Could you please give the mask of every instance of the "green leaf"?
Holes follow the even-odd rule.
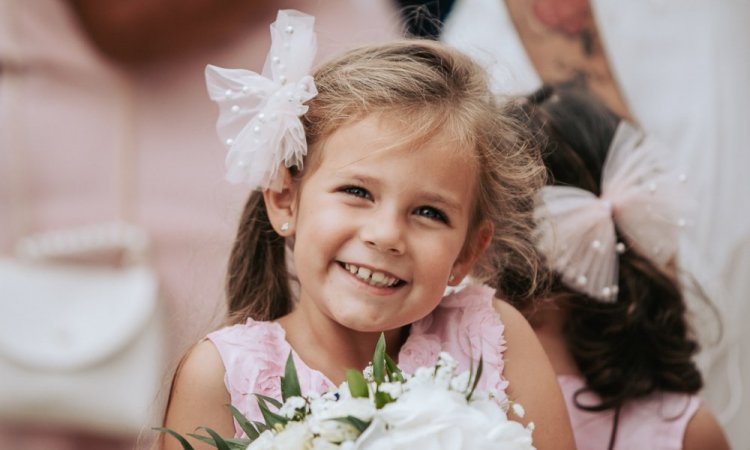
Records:
[[[302,396],[301,391],[296,370],[293,359],[292,353],[290,350],[285,367],[285,373],[283,377],[281,377],[281,388],[283,401],[285,401],[289,398],[295,396]]]
[[[252,440],[242,438],[244,439],[224,439],[229,446],[231,450],[245,450],[252,442]]]
[[[373,378],[377,384],[383,383],[385,380],[385,372],[384,368],[385,364],[385,353],[386,347],[384,335],[382,332],[376,346],[372,362],[373,364]]]
[[[226,442],[217,432],[210,428],[206,427],[199,427],[199,429],[205,430],[213,439],[215,447],[219,450],[231,450]],[[200,439],[210,444],[212,443],[207,440]],[[197,435],[191,435],[192,436],[198,438],[200,437]]]
[[[470,381],[474,379],[474,362],[473,358],[470,357],[469,364],[470,364],[469,371],[469,379]]]
[[[371,422],[365,421],[353,416],[349,415],[350,416],[328,419],[333,420],[343,423],[351,425],[361,433],[369,426]]]
[[[154,427],[153,430],[169,434],[179,441],[182,446],[183,450],[194,450],[190,443],[181,435],[175,431],[165,427]]]
[[[386,368],[388,375],[389,381],[393,382],[397,381],[402,383],[406,381],[401,370],[391,358],[388,354],[384,354],[385,358]]]
[[[253,442],[248,439],[226,439],[219,437],[220,441],[224,443],[228,447],[220,447],[223,448],[228,448],[228,450],[245,450]],[[205,436],[196,434],[189,434],[189,436],[208,444],[218,449],[220,444],[217,443],[217,440],[212,437]]]
[[[369,391],[367,382],[361,372],[351,369],[347,369],[346,373],[347,383],[352,397],[357,398],[365,398],[369,397]]]
[[[272,429],[269,426],[264,423],[253,421],[253,423],[259,432],[259,433],[263,433],[264,431]]]
[[[374,394],[375,405],[377,409],[381,409],[385,405],[394,401],[392,397],[386,393],[384,392],[379,392],[379,391]]]
[[[274,428],[277,424],[286,425],[289,420],[285,417],[270,411],[266,402],[267,397],[261,395],[255,394],[257,398],[258,404],[267,426],[270,428]]]
[[[270,397],[259,394],[254,394],[256,397],[261,398],[265,401],[269,403],[278,409],[282,407],[282,403],[275,399]]]
[[[480,357],[475,378],[473,380],[473,384],[470,391],[469,392],[466,397],[467,400],[470,400],[475,390],[478,385],[479,380],[482,374],[483,364],[483,358],[481,354]]]
[[[228,405],[233,416],[247,436],[252,440],[256,439],[259,435],[259,433],[249,420],[236,408],[232,404]]]
[[[218,445],[214,439],[209,436],[206,436],[193,433],[188,433],[188,436],[192,437],[195,439],[208,444],[215,448],[218,448]]]

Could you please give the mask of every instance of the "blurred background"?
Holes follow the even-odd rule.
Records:
[[[683,166],[700,207],[683,246],[683,264],[702,284],[719,312],[720,323],[702,302],[694,302],[694,322],[704,345],[699,362],[706,379],[704,398],[726,429],[734,448],[750,448],[750,429],[741,426],[750,420],[750,335],[744,326],[750,287],[750,215],[742,199],[750,194],[750,178],[744,174],[750,164],[750,87],[750,0],[634,0],[626,3],[600,0],[457,0],[453,1],[329,0],[247,2],[238,0],[0,0],[0,258],[12,260],[21,239],[31,234],[124,220],[144,230],[150,239],[149,260],[159,279],[158,307],[142,321],[159,324],[153,337],[163,348],[158,369],[162,374],[140,433],[76,424],[74,412],[59,424],[45,418],[43,403],[37,416],[16,414],[0,395],[0,450],[147,448],[153,434],[148,427],[158,421],[174,368],[183,352],[223,320],[223,274],[237,219],[248,192],[224,182],[224,150],[215,133],[216,107],[207,97],[203,75],[205,64],[261,70],[270,41],[268,27],[280,8],[294,8],[315,16],[320,61],[357,44],[394,38],[408,33],[441,40],[470,52],[490,70],[496,91],[510,95],[530,92],[546,81],[580,78],[615,111],[634,121],[674,149],[674,164]],[[110,315],[91,317],[87,328],[115,329],[126,315],[113,306]],[[8,369],[18,339],[0,332],[0,371]],[[114,412],[131,387],[126,383],[105,396]],[[0,287],[0,315],[10,315],[12,301]],[[57,319],[41,309],[38,323]],[[134,327],[124,339],[142,338]]]

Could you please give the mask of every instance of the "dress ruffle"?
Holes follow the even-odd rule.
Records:
[[[481,355],[483,362],[483,373],[479,381],[478,389],[498,392],[502,399],[508,384],[503,375],[504,363],[503,356],[506,346],[504,335],[504,326],[493,305],[495,290],[486,286],[469,286],[444,298],[437,309],[426,317],[412,324],[410,334],[400,351],[398,366],[408,373],[412,373],[420,366],[429,366],[435,363],[439,352],[446,351],[459,361],[459,371],[468,370],[472,363],[475,367]]]

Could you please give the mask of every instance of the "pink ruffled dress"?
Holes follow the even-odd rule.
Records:
[[[411,373],[420,366],[430,366],[435,363],[439,352],[447,351],[459,362],[460,370],[468,370],[472,361],[476,362],[481,354],[484,366],[478,389],[497,391],[502,399],[508,383],[503,377],[503,354],[505,350],[504,327],[493,306],[494,290],[486,286],[468,286],[462,290],[446,296],[432,313],[412,324],[410,332],[398,355],[398,366],[406,372]],[[283,328],[277,322],[261,322],[250,319],[245,323],[223,328],[208,335],[208,339],[213,342],[220,354],[226,370],[225,383],[231,398],[232,405],[252,420],[263,421],[254,394],[260,394],[274,398],[281,398],[279,379],[283,374],[286,361],[291,350],[303,394],[314,391],[324,392],[336,386],[320,372],[307,366],[287,342]],[[244,433],[235,421],[236,437],[243,437]]]
[[[694,415],[701,403],[699,396],[677,393],[657,392],[647,397],[630,402],[621,409],[614,450],[634,449],[665,450],[679,450],[683,448],[683,441],[687,424]],[[567,406],[576,443],[578,450],[599,450],[606,449],[609,443],[614,413],[613,411],[591,412],[583,410],[576,405],[574,397],[576,392],[585,387],[585,382],[581,377],[573,375],[558,375],[558,380]],[[596,405],[599,397],[589,391],[578,396],[578,403],[584,405]]]

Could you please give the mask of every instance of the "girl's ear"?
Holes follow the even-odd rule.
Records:
[[[287,168],[283,167],[281,170],[283,174],[282,186],[280,191],[269,189],[264,190],[263,194],[265,205],[270,222],[275,231],[281,236],[290,236],[294,234],[294,230],[297,207],[297,184],[292,180],[292,176]]]
[[[459,257],[454,264],[448,284],[451,286],[457,286],[471,271],[479,257],[480,257],[491,243],[494,232],[494,225],[490,222],[485,220],[477,229],[473,235],[468,237],[466,244]]]

